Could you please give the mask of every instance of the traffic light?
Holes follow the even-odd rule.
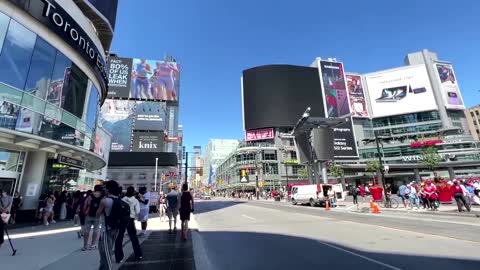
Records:
[[[243,168],[241,171],[241,176],[244,177],[247,175],[246,172],[245,168],[244,170]]]

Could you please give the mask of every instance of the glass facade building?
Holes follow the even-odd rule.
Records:
[[[49,191],[70,191],[91,189],[97,181],[105,180],[106,172],[104,168],[108,161],[110,134],[98,125],[99,111],[107,92],[106,85],[98,75],[98,65],[86,60],[85,51],[81,51],[81,41],[89,42],[89,46],[98,50],[98,59],[106,59],[105,48],[102,44],[112,38],[113,32],[97,31],[95,24],[74,1],[51,2],[63,22],[68,22],[76,34],[69,37],[55,31],[56,26],[40,17],[39,8],[47,3],[40,1],[1,1],[0,7],[0,187],[10,193],[17,191],[25,198],[21,211],[26,212],[25,218],[33,216],[38,204],[38,199],[42,193]],[[75,40],[80,39],[80,43],[73,43],[68,38]],[[92,16],[91,9],[88,16]]]

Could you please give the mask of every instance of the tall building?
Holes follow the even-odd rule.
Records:
[[[477,105],[472,107],[465,110],[465,114],[467,119],[469,129],[472,136],[475,140],[476,141],[480,140],[480,126],[479,128],[480,122],[480,105]]]
[[[190,171],[190,180],[196,179],[197,174],[199,174],[200,173],[199,168],[196,167],[197,161],[197,159],[201,158],[202,153],[201,148],[201,146],[193,146],[193,152],[191,152],[189,163]]]
[[[230,153],[237,148],[239,144],[239,140],[225,139],[210,139],[205,149],[204,155],[203,174],[202,181],[204,185],[208,185],[215,181],[214,173],[217,168],[221,163]]]
[[[117,0],[109,1],[109,17],[103,13],[106,4],[98,1],[85,6],[77,1],[0,1],[0,168],[0,188],[10,193],[18,191],[24,200],[17,217],[17,221],[24,219],[34,219],[41,194],[50,191],[70,191],[92,189],[94,184],[106,179],[105,167],[110,149],[110,134],[98,124],[99,108],[106,98],[108,80],[106,59],[108,50],[112,40],[116,14]]]
[[[163,60],[151,60],[140,58],[126,58],[112,55],[109,60],[109,89],[106,102],[102,108],[101,119],[102,125],[112,133],[111,153],[108,168],[109,179],[117,180],[123,187],[132,186],[137,188],[145,186],[150,190],[167,190],[168,184],[179,181],[179,171],[177,157],[180,139],[178,132],[178,121],[180,90],[180,67],[171,56]]]

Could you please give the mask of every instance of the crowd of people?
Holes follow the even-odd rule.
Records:
[[[55,219],[73,219],[75,224],[83,226],[78,233],[78,238],[83,240],[82,251],[93,250],[98,250],[100,254],[100,269],[112,269],[114,262],[119,263],[124,260],[123,245],[123,239],[126,232],[131,241],[136,260],[142,260],[143,254],[139,241],[139,237],[146,237],[147,228],[150,211],[151,195],[144,186],[137,191],[131,186],[124,191],[116,181],[108,181],[103,185],[96,185],[93,190],[85,192],[77,191],[73,193],[63,192],[52,192],[42,195],[38,207],[38,220],[47,226],[56,223]],[[188,184],[184,184],[181,192],[177,192],[176,187],[172,187],[168,194],[162,194],[160,198],[160,218],[163,223],[168,216],[169,224],[169,233],[177,232],[177,216],[180,215],[181,225],[181,240],[187,240],[188,230],[188,224],[190,216],[194,209],[194,199],[188,188]],[[2,217],[0,224],[0,247],[3,243],[3,235],[5,223],[12,219],[14,208],[21,206],[22,199],[17,193],[14,197],[8,196],[5,192],[0,190],[0,213]],[[141,223],[141,230],[138,236],[135,224],[136,219]]]

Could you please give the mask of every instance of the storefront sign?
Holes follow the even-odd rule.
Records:
[[[402,156],[402,161],[406,162],[417,161],[421,161],[423,160],[423,156],[421,155],[411,155],[409,156]],[[448,159],[456,158],[455,157],[455,155],[451,154],[438,154],[439,157],[444,161]]]
[[[273,128],[267,128],[269,129],[250,130],[245,132],[245,139],[247,142],[250,141],[264,140],[269,139],[273,139],[274,137],[274,133]]]
[[[441,139],[433,139],[435,140],[430,140],[420,141],[412,142],[410,145],[411,148],[418,148],[425,147],[434,146],[440,143],[441,143],[445,142]]]
[[[179,142],[181,141],[181,137],[175,136],[176,137],[172,137],[166,136],[165,139],[165,141],[170,142]]]
[[[25,2],[21,1],[9,0],[27,12],[36,19],[58,35],[74,49],[90,64],[94,71],[95,75],[101,84],[102,89],[107,89],[108,77],[106,70],[106,62],[100,53],[99,49],[94,44],[94,43],[87,34],[81,27],[56,1],[52,0],[31,1]]]
[[[290,160],[284,160],[283,163],[286,164],[291,164],[295,165],[298,164],[298,160],[296,159],[292,159]]]
[[[65,164],[71,166],[71,167],[75,167],[83,169],[86,167],[84,161],[76,159],[61,155],[59,155],[58,158],[58,163]]]

